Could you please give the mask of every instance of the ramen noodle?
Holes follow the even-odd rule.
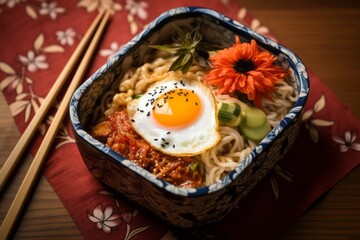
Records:
[[[169,182],[182,187],[194,187],[208,185],[220,180],[235,168],[256,146],[256,142],[246,137],[236,128],[220,124],[218,131],[221,139],[212,147],[194,156],[186,156],[182,163],[186,162],[190,162],[191,166],[201,163],[202,167],[197,175],[193,176],[188,172],[184,171],[172,172],[173,175],[177,174],[175,178],[180,174],[188,175],[182,181],[182,183],[172,180],[169,172],[179,168],[168,164],[173,160],[182,158],[172,156],[166,159],[167,162],[162,165],[158,162],[159,157],[150,167],[137,163],[157,176],[164,179]],[[168,79],[182,79],[188,81],[197,81],[204,84],[204,77],[207,71],[195,63],[190,68],[185,74],[180,71],[169,71],[169,67],[175,61],[175,57],[170,58],[166,57],[158,56],[151,62],[148,62],[137,68],[131,68],[125,73],[120,81],[117,89],[104,95],[102,102],[95,111],[97,119],[102,114],[108,119],[115,114],[122,111],[126,111],[127,106],[133,99],[134,95],[143,94],[155,83]],[[262,99],[262,109],[265,113],[268,121],[272,128],[276,126],[285,116],[298,98],[298,95],[291,84],[291,73],[284,80],[276,83],[274,88],[270,95]],[[227,103],[237,103],[242,104],[240,100],[235,96],[230,94],[217,94],[215,86],[208,86],[213,93],[216,104]],[[136,135],[135,139],[142,139]],[[118,151],[123,156],[124,152]],[[132,158],[137,158],[133,154]],[[150,147],[146,144],[146,148]],[[133,120],[129,118],[128,121]]]

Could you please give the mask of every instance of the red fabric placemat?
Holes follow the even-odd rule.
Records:
[[[199,228],[182,231],[171,229],[148,212],[140,209],[100,183],[88,172],[77,149],[68,119],[65,120],[44,167],[44,174],[78,227],[86,239],[173,239],[194,237],[231,239],[240,237],[244,239],[272,239],[297,218],[320,196],[360,163],[360,139],[356,138],[360,127],[360,122],[323,83],[317,76],[310,72],[311,92],[306,106],[302,127],[296,145],[255,188],[227,217],[220,222]],[[80,0],[78,1],[26,1],[4,1],[0,3],[0,27],[1,31],[0,46],[0,87],[9,105],[12,115],[22,133],[87,29],[100,8],[112,8],[114,15],[90,70],[89,75],[104,64],[107,58],[162,12],[174,7],[195,5],[192,0],[176,0],[164,2],[155,0],[141,1],[132,0],[120,1]],[[196,5],[214,9],[253,28],[261,33],[273,38],[267,27],[260,25],[259,21],[235,1],[197,0]],[[35,153],[51,120],[50,114],[40,128],[39,133],[31,147],[31,153]]]

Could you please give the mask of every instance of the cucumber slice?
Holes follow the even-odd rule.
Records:
[[[248,138],[256,142],[259,142],[270,132],[271,128],[269,123],[267,122],[269,121],[265,121],[265,123],[259,127],[255,128],[249,127],[248,125],[242,124],[241,123],[240,128],[243,134]]]
[[[260,109],[259,108],[247,106],[246,108],[242,109],[244,113],[246,118],[244,123],[247,127],[252,128],[257,128],[263,125],[267,120],[266,114]]]

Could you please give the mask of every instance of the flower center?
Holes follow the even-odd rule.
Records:
[[[252,60],[248,59],[240,59],[234,63],[233,67],[236,72],[244,74],[248,72],[256,69],[256,66]]]

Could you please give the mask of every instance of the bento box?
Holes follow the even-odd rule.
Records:
[[[302,113],[309,94],[309,82],[308,75],[302,62],[293,52],[270,39],[257,33],[234,20],[216,11],[210,9],[197,7],[182,7],[167,11],[153,21],[139,34],[131,40],[76,90],[71,100],[69,108],[70,117],[78,148],[86,165],[93,176],[110,188],[120,193],[133,202],[148,210],[170,225],[181,227],[193,227],[215,222],[225,217],[256,185],[291,148],[295,142],[300,128]],[[234,45],[236,36],[243,42],[254,40],[259,48],[276,56],[278,63],[291,74],[289,83],[296,93],[297,98],[279,123],[261,140],[252,149],[227,175],[210,184],[197,187],[180,187],[156,176],[120,154],[91,135],[91,130],[99,116],[98,106],[103,104],[105,94],[111,97],[119,90],[119,83],[128,69],[141,66],[152,59],[154,50],[153,46],[167,43],[176,33],[175,26],[183,31],[190,31],[198,26],[198,30],[203,38],[210,43],[226,47]]]

